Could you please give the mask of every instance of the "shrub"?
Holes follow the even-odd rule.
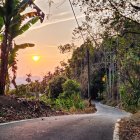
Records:
[[[80,93],[80,87],[79,83],[78,83],[74,80],[69,79],[62,85],[63,89],[63,96],[67,97],[71,96],[71,95],[76,93]]]
[[[19,86],[18,84],[17,89],[11,89],[8,94],[10,95],[14,95],[20,97],[26,97],[27,94],[26,85],[22,84],[20,85]]]
[[[43,102],[47,105],[50,105],[52,107],[55,105],[54,100],[50,98],[49,98],[44,94],[41,96],[40,96],[39,100]]]
[[[121,86],[120,91],[122,104],[125,109],[132,112],[135,112],[140,109],[140,91],[138,90],[134,90],[130,87],[129,86],[128,84],[126,88],[126,86]]]
[[[74,94],[70,96],[66,98],[66,97],[62,95],[58,97],[60,98],[56,99],[55,103],[57,108],[69,111],[70,110],[73,108],[75,108],[75,110],[79,109],[82,110],[86,107],[85,106],[83,101],[79,94]]]
[[[67,111],[80,109],[80,110],[84,109],[85,105],[84,107],[84,103],[81,97],[80,96],[80,87],[79,82],[78,84],[75,80],[71,80],[69,79],[63,84],[62,88],[63,86],[63,93],[60,94],[58,98],[59,99],[56,99],[55,103],[57,108],[67,110]]]
[[[53,99],[56,99],[60,94],[61,93],[63,92],[62,84],[66,81],[66,78],[62,76],[57,76],[55,77],[50,81],[48,86],[49,92],[49,97]]]

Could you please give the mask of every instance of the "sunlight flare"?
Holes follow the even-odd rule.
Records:
[[[39,56],[35,55],[37,56],[32,56],[32,59],[37,62],[38,61],[40,60],[40,56]]]

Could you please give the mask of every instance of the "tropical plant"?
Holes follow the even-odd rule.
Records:
[[[34,24],[39,20],[42,22],[43,22],[45,14],[41,11],[39,7],[33,2],[36,0],[4,0],[6,1],[1,1],[0,6],[0,23],[1,41],[1,53],[0,80],[0,95],[3,95],[5,92],[6,78],[8,73],[9,61],[8,63],[9,57],[13,59],[13,53],[15,56],[15,51],[16,53],[17,49],[24,48],[23,46],[34,46],[31,44],[24,44],[17,46],[17,45],[13,43],[13,39],[22,34],[26,31]],[[16,73],[13,71],[17,69],[17,68],[14,63],[15,63],[15,59],[14,58],[12,65],[13,72]],[[29,7],[33,9],[32,12],[26,12],[26,9],[29,8]],[[15,80],[15,76],[14,74],[14,78]]]

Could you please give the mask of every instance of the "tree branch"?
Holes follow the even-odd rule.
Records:
[[[140,11],[140,7],[132,4],[132,3],[129,4],[135,9],[139,11]]]
[[[140,32],[130,31],[126,31],[121,34],[123,35],[119,35],[122,37],[126,34],[130,34],[128,33],[133,34],[140,34]]]
[[[137,24],[140,24],[138,21],[134,20],[131,18],[124,16],[118,9],[112,2],[111,0],[108,0],[112,8],[116,10],[120,16],[130,20]]]

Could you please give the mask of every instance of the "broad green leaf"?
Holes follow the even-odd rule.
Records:
[[[16,33],[15,31],[15,35],[14,33],[13,38],[17,37],[19,35],[23,34],[25,32],[33,25],[39,20],[39,17],[35,17],[33,18],[26,23],[21,27],[20,28]]]
[[[22,11],[23,13],[27,7],[32,7],[30,8],[35,9],[35,12],[30,12],[23,15],[22,14],[22,18],[20,19],[22,23],[22,19],[23,21],[27,18],[35,17],[35,16],[39,17],[41,23],[42,22],[43,22],[45,15],[42,11],[34,2],[36,0],[24,0],[22,1],[21,2],[17,7],[12,14],[13,15],[13,19],[16,15],[21,15]]]
[[[34,44],[30,43],[26,43],[18,45],[15,44],[13,49],[12,52],[16,52],[20,49],[24,49],[28,47],[34,47]]]
[[[2,28],[4,26],[4,22],[2,17],[0,17],[0,33]]]
[[[15,44],[13,49],[10,54],[9,59],[8,63],[9,61],[9,67],[11,67],[13,63],[15,63],[17,53],[20,49],[24,49],[30,47],[34,47],[34,44],[30,43],[26,43],[18,45]]]
[[[3,40],[3,36],[4,35],[0,34],[0,42]]]

